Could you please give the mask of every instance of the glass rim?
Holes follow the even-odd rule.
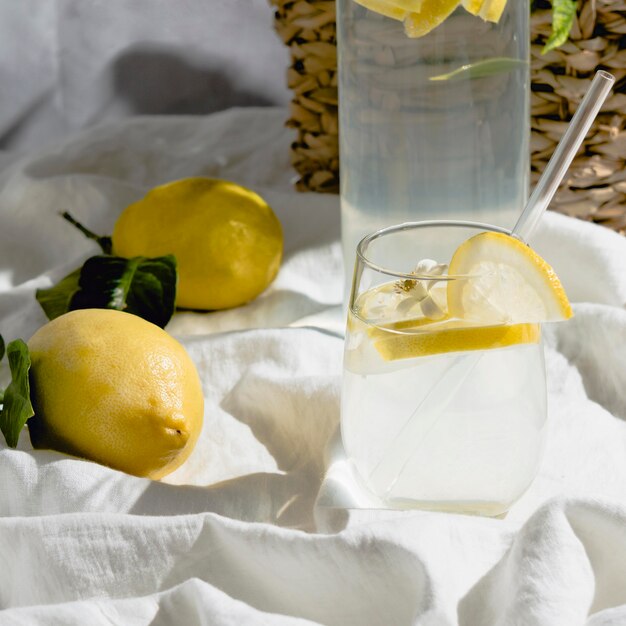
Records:
[[[375,231],[362,238],[357,245],[356,254],[359,262],[374,271],[397,278],[412,280],[430,280],[445,281],[468,278],[468,275],[446,275],[434,277],[433,275],[409,273],[396,271],[380,265],[367,258],[366,251],[368,246],[375,240],[388,235],[411,230],[417,230],[422,228],[453,227],[474,229],[478,231],[486,231],[497,232],[512,236],[511,230],[498,226],[480,222],[461,220],[427,220],[406,222],[389,226]]]

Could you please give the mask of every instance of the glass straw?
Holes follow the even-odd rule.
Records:
[[[538,222],[550,203],[555,193],[613,85],[615,77],[606,71],[598,71],[595,76],[586,94],[581,102],[566,131],[554,152],[512,231],[513,235],[526,242],[535,228]]]

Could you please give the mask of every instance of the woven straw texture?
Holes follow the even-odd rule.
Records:
[[[292,163],[301,177],[297,184],[297,189],[337,193],[339,188],[337,61],[336,44],[335,2],[331,0],[298,0],[294,1],[270,0],[276,6],[275,23],[277,32],[290,49],[292,62],[287,72],[288,86],[294,93],[287,125],[297,129],[298,135],[292,146]]]
[[[626,0],[586,0],[579,4],[579,11],[569,41],[558,49],[542,55],[541,50],[550,33],[551,13],[547,10],[535,12],[532,18],[532,131],[531,145],[533,182],[538,178],[589,85],[596,69],[606,69],[616,76],[616,85],[613,94],[608,98],[552,203],[551,208],[570,215],[602,223],[622,233],[626,232],[626,132],[624,128],[626,109]]]
[[[597,69],[606,69],[617,77],[614,93],[608,99],[554,199],[550,208],[576,217],[600,223],[626,234],[626,133],[625,126],[626,104],[626,0],[580,0],[576,20],[568,42],[558,49],[542,55],[541,51],[550,34],[552,17],[549,8],[536,10],[531,19],[532,98],[532,119],[531,158],[533,182],[538,178]],[[335,3],[331,0],[270,0],[275,7],[275,23],[278,34],[290,49],[292,62],[287,75],[288,85],[294,95],[287,125],[297,130],[297,138],[292,145],[292,163],[299,174],[298,189],[337,193],[339,188]]]

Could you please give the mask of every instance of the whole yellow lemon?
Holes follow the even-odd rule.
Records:
[[[231,308],[248,302],[263,292],[276,276],[281,261],[283,246],[282,228],[274,212],[259,195],[239,185],[223,180],[197,177],[180,180],[154,188],[143,199],[126,207],[117,220],[112,235],[114,253],[124,257],[143,256],[152,257],[171,254],[177,257],[179,278],[176,303],[178,307],[206,310]]]
[[[182,345],[160,328],[134,315],[114,310],[84,309],[67,313],[42,326],[28,342],[31,359],[31,398],[36,415],[28,421],[30,440],[36,448],[49,448],[85,458],[131,474],[158,479],[178,468],[190,455],[200,434],[203,418],[203,396],[197,370]]]

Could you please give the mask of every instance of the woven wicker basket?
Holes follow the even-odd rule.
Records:
[[[626,0],[580,0],[578,14],[569,41],[558,49],[542,56],[541,50],[551,30],[551,13],[548,9],[534,11],[531,22],[532,92],[532,122],[531,156],[533,182],[537,179],[587,88],[596,69],[605,68],[616,76],[616,87],[603,108],[553,202],[550,208],[570,215],[604,224],[626,234],[626,133],[625,126],[626,104]],[[333,0],[270,0],[276,9],[275,20],[277,32],[290,49],[292,62],[287,75],[288,85],[294,95],[287,125],[297,129],[297,138],[292,145],[292,163],[300,175],[297,189],[337,193],[339,188],[335,4]]]

